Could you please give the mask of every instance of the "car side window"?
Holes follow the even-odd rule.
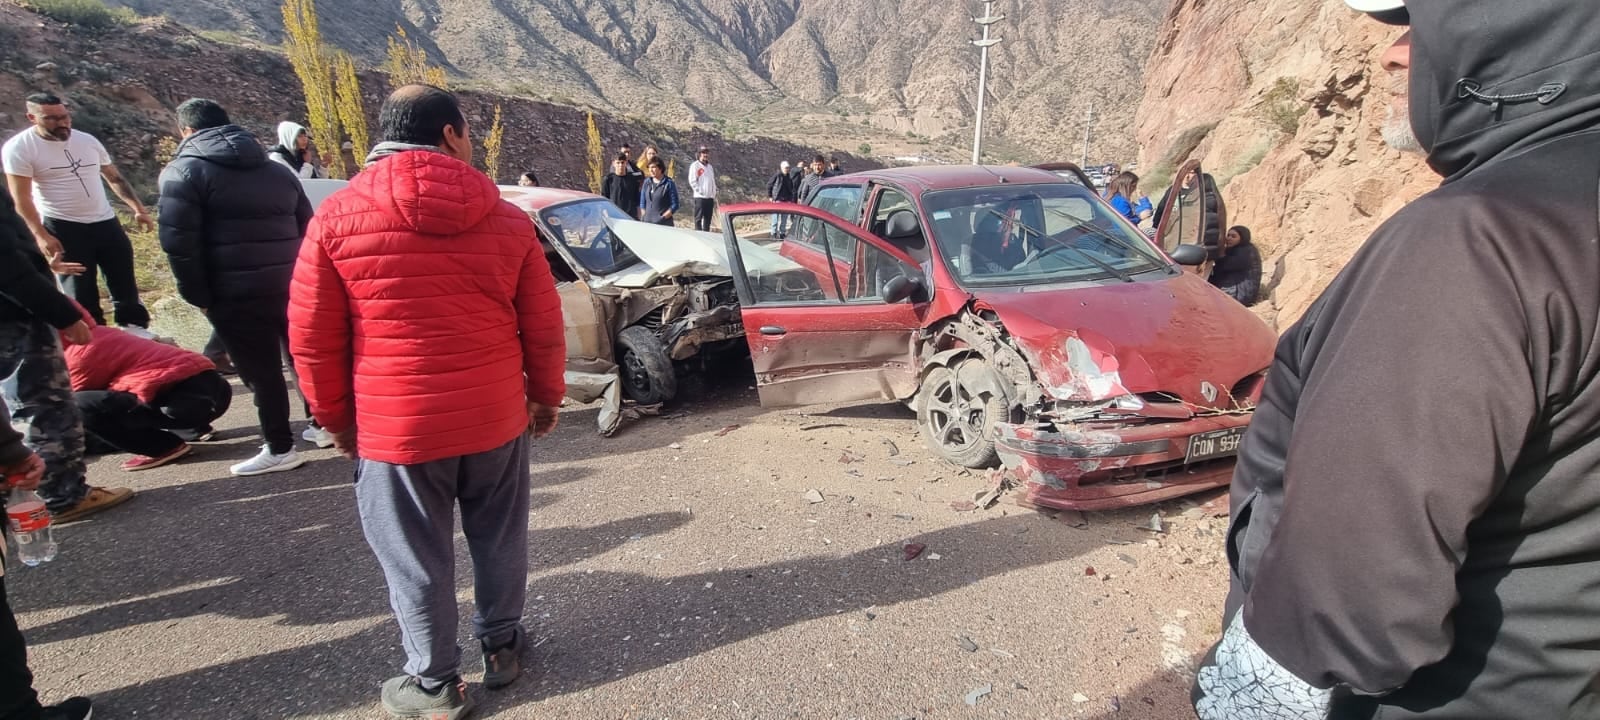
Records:
[[[738,237],[739,254],[754,304],[788,305],[833,304],[841,302],[842,292],[841,268],[848,274],[848,265],[831,256],[827,239],[829,231],[839,232],[824,222],[795,213],[776,212],[733,216],[733,233]]]
[[[882,302],[884,286],[896,276],[921,279],[922,272],[871,244],[862,243],[858,262],[851,266],[849,277],[843,289],[846,302],[859,303]]]

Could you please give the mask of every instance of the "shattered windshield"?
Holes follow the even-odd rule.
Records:
[[[540,216],[555,241],[560,242],[585,269],[596,275],[606,275],[626,268],[639,261],[634,253],[608,227],[608,221],[631,219],[627,214],[608,200],[596,199],[550,207],[541,212]]]
[[[939,250],[956,277],[964,284],[993,286],[1116,279],[1130,282],[1136,274],[1171,268],[1163,254],[1108,206],[1094,199],[1093,191],[1078,184],[1060,183],[1022,186],[1000,185],[927,193],[923,200]]]

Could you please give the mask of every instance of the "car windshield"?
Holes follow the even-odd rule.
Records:
[[[552,239],[562,244],[583,267],[593,274],[604,275],[629,267],[638,261],[635,255],[612,231],[608,225],[610,221],[630,219],[626,213],[609,201],[602,199],[597,199],[565,204],[545,209],[539,215],[552,234]]]
[[[1170,263],[1149,240],[1093,195],[1093,190],[1078,184],[1062,183],[1018,186],[1002,185],[930,192],[922,198],[938,248],[957,279],[964,284],[991,286],[1119,279],[1131,282],[1134,275],[1157,270],[1170,271]]]

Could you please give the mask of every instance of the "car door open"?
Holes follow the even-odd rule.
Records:
[[[910,257],[828,212],[791,204],[763,203],[731,206],[723,214],[723,226],[763,406],[777,406],[869,400],[903,400],[915,393],[917,369],[912,361],[912,341],[921,324],[921,314],[928,300],[927,282]],[[775,237],[771,230],[775,214],[790,228],[787,237]],[[814,256],[822,262],[802,264],[794,258]],[[835,257],[836,252],[848,252],[850,257]]]

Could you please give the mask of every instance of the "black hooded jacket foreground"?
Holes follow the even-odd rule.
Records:
[[[161,172],[159,215],[161,245],[168,255],[183,299],[203,309],[218,303],[265,301],[287,303],[290,281],[301,241],[313,213],[298,177],[285,166],[270,161],[256,137],[239,126],[229,125],[195,132],[178,147],[178,157]]]
[[[1235,475],[1228,550],[1235,576],[1229,611],[1243,607],[1245,628],[1273,659],[1313,686],[1336,688],[1333,718],[1600,719],[1600,287],[1600,4],[1591,0],[1407,0],[1413,23],[1411,98],[1414,125],[1445,183],[1382,225],[1314,306],[1282,339]]]

